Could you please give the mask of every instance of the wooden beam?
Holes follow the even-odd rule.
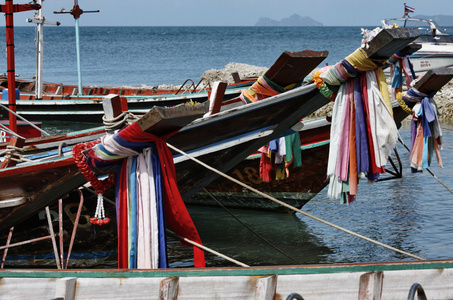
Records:
[[[434,93],[438,91],[453,78],[453,68],[441,68],[430,70],[426,73],[419,79],[415,82],[414,87],[419,91],[425,94],[430,94]]]
[[[225,93],[227,85],[227,83],[218,81],[214,82],[209,99],[210,107],[209,106],[209,111],[205,116],[205,117],[220,112],[221,107],[222,103]]]
[[[383,272],[379,271],[375,272],[369,272],[364,274],[360,276],[359,287],[359,293],[358,300],[380,300],[382,295],[383,281]]]
[[[305,77],[325,59],[328,55],[328,51],[323,51],[303,50],[305,51],[291,52],[287,51],[283,52],[273,65],[266,71],[265,76],[275,83],[282,87],[284,87],[294,83],[299,83],[303,81]]]
[[[71,300],[75,299],[75,288],[77,280],[77,278],[73,277],[66,277],[64,278],[59,278],[56,280],[55,287],[55,298],[53,299],[58,299]]]
[[[263,276],[258,278],[256,283],[255,294],[255,300],[271,300],[275,299],[276,294],[277,282],[277,275],[269,275],[267,276]]]
[[[121,103],[121,100],[119,96],[115,94],[110,94],[104,97],[103,98],[102,104],[103,106],[104,114],[107,119],[113,119],[121,114],[123,111]]]
[[[453,69],[449,68],[442,68],[430,70],[426,73],[417,79],[414,84],[414,88],[420,92],[428,95],[437,92],[453,78]],[[400,106],[394,108],[394,119],[397,124],[401,123],[408,115]]]
[[[159,295],[159,299],[164,300],[176,300],[178,296],[179,282],[179,277],[170,277],[162,280],[160,284]]]
[[[383,29],[369,42],[368,47],[364,48],[365,52],[367,53],[368,57],[377,63],[385,63],[386,60],[394,54],[402,49],[415,40],[419,35],[419,31],[415,28],[393,28],[391,29]]]
[[[174,107],[159,107],[155,106],[145,115],[136,122],[142,130],[156,135],[160,136],[179,130],[195,119],[203,116],[208,110],[210,102],[206,101],[205,102],[197,105],[181,105]]]

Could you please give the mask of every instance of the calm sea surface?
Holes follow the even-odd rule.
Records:
[[[360,46],[361,38],[361,27],[279,27],[275,28],[265,27],[80,27],[80,40],[82,79],[83,85],[138,85],[181,84],[188,78],[197,81],[207,69],[221,69],[231,62],[245,63],[258,66],[269,67],[283,51],[318,50],[328,50],[330,54],[325,63],[334,64]],[[52,82],[77,84],[77,72],[75,40],[75,31],[73,27],[58,27],[49,25],[44,28],[44,80]],[[34,42],[35,32],[34,27],[16,27],[15,31],[16,73],[25,78],[35,75],[36,53]],[[0,51],[0,72],[6,72],[5,51]],[[5,37],[5,30],[0,30],[0,42],[6,46]],[[20,20],[16,18],[16,26],[20,25]]]
[[[327,50],[331,53],[324,63],[334,64],[360,46],[361,27],[123,27],[80,27],[82,71],[83,85],[140,85],[179,84],[190,78],[196,81],[207,69],[221,69],[231,61],[269,67],[283,51],[316,50]],[[453,195],[426,171],[416,174],[410,174],[407,150],[399,145],[399,153],[404,167],[402,179],[379,182],[369,186],[366,181],[360,182],[358,200],[350,205],[341,205],[338,200],[329,200],[324,189],[302,209],[307,212],[330,222],[394,247],[427,259],[440,259],[453,258]],[[403,255],[359,239],[299,214],[293,215],[237,210],[232,210],[236,217],[246,224],[275,247],[270,246],[220,208],[188,207],[205,245],[250,265],[295,264],[294,260],[303,264],[414,260]],[[77,84],[77,78],[74,27],[46,26],[44,36],[44,77],[45,81]],[[19,27],[15,29],[16,71],[23,78],[31,78],[34,74],[35,64],[34,27]],[[441,153],[444,164],[443,170],[434,161],[431,170],[446,186],[453,190],[452,162],[453,126],[443,125],[444,147]],[[174,266],[191,265],[190,255],[171,257]],[[6,72],[5,51],[0,51],[0,72]],[[209,255],[209,265],[232,265]],[[81,128],[82,124],[51,124],[52,127]],[[409,143],[409,129],[403,127],[400,132],[405,142]],[[0,29],[0,42],[5,44],[5,31]],[[274,249],[287,253],[294,261]],[[16,26],[21,21],[16,17]]]

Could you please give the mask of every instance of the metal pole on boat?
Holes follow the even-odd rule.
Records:
[[[81,70],[80,55],[79,28],[79,20],[77,17],[75,20],[75,25],[76,45],[76,49],[77,61],[78,81],[78,95],[83,95],[82,82]]]
[[[36,45],[37,51],[36,55],[37,61],[36,67],[35,82],[35,99],[42,99],[43,87],[43,29],[43,25],[46,24],[56,25],[59,26],[61,22],[57,22],[47,21],[43,15],[43,9],[41,9],[35,14],[33,19],[28,18],[26,21],[30,23],[36,23],[37,30],[36,33]],[[42,6],[42,0],[38,0],[38,4]]]
[[[83,95],[82,80],[81,72],[80,53],[79,32],[79,20],[80,16],[84,13],[88,13],[99,12],[99,10],[93,11],[84,11],[79,7],[78,2],[77,0],[74,0],[74,5],[70,12],[66,12],[63,8],[60,12],[53,12],[56,14],[63,13],[61,14],[68,13],[74,16],[75,22],[76,47],[77,59],[78,82],[78,95]]]
[[[33,4],[13,5],[13,0],[5,0],[5,4],[0,6],[0,11],[5,13],[6,25],[6,34],[7,56],[7,64],[8,86],[8,104],[9,108],[15,113],[9,113],[9,127],[12,131],[17,132],[17,119],[15,114],[16,110],[15,77],[15,68],[14,45],[14,24],[13,13],[18,12],[32,10],[38,10],[42,7],[37,4]]]

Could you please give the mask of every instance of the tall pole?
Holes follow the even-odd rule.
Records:
[[[14,31],[13,8],[13,0],[5,0],[6,11],[5,15],[6,21],[6,34],[7,56],[7,66],[8,88],[8,108],[14,112],[9,114],[9,127],[12,131],[17,132],[17,121],[15,113],[16,111],[16,106],[15,83],[15,73],[14,38]]]
[[[81,70],[80,48],[79,33],[79,19],[82,14],[86,12],[88,13],[99,12],[99,10],[93,11],[84,11],[80,8],[78,4],[78,0],[74,0],[74,5],[70,12],[66,12],[63,8],[61,12],[54,12],[55,14],[59,14],[68,13],[74,16],[75,22],[76,47],[77,60],[78,82],[78,95],[83,95],[82,79]]]
[[[27,22],[31,22],[36,23],[37,28],[36,35],[36,47],[37,51],[36,56],[37,61],[36,63],[35,86],[35,99],[42,99],[43,89],[43,24],[50,24],[59,26],[60,24],[59,22],[55,22],[47,21],[46,20],[43,15],[43,9],[39,9],[38,13],[35,13],[34,19],[27,19]],[[42,0],[38,0],[38,4],[42,6]]]
[[[76,18],[75,21],[75,25],[76,45],[77,64],[78,78],[78,95],[82,95],[83,93],[82,82],[81,67],[80,48],[79,29],[79,18]]]
[[[38,10],[42,7],[38,4],[13,5],[13,0],[5,0],[5,4],[0,6],[0,11],[5,13],[6,23],[6,34],[7,56],[7,66],[8,88],[8,107],[14,113],[9,113],[9,127],[12,131],[17,132],[16,104],[15,83],[15,67],[14,44],[14,24],[13,13],[18,12],[32,10]]]

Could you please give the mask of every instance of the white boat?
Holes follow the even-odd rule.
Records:
[[[420,36],[412,43],[421,44],[421,49],[410,55],[409,57],[414,69],[415,73],[422,73],[433,69],[449,67],[453,66],[453,35],[449,34],[446,29],[442,29],[434,20],[426,19],[412,18],[407,15],[401,18],[390,18],[381,21],[383,26],[382,27],[387,29],[397,27],[419,28]]]

